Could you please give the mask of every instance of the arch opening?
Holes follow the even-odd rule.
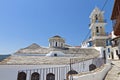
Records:
[[[48,73],[46,77],[46,80],[55,80],[55,74],[51,73]]]
[[[33,74],[32,72],[31,79],[32,80],[40,80],[39,77],[40,79],[40,74],[36,72],[34,72]]]
[[[78,72],[74,70],[70,70],[67,74],[66,76],[66,80],[69,80],[70,75],[78,74]]]
[[[24,72],[20,72],[19,71],[17,80],[26,80],[26,73]]]
[[[92,64],[90,65],[89,66],[89,71],[95,70],[97,68],[96,65]]]

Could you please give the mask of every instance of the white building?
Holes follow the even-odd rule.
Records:
[[[89,17],[90,18],[90,22],[89,29],[91,30],[91,34],[90,38],[83,42],[82,44],[82,48],[86,48],[91,47],[96,49],[100,51],[100,57],[102,57],[106,60],[108,57],[109,53],[107,51],[107,46],[106,48],[107,44],[107,39],[109,38],[105,31],[105,25],[107,24],[105,19],[104,18],[104,11],[102,11],[97,7],[95,7],[95,8],[91,13]]]
[[[106,44],[106,41],[107,37],[105,33],[104,27],[106,24],[103,15],[104,12],[102,12],[97,8],[95,8],[91,14],[90,17],[91,21],[90,28],[89,28],[91,31],[91,38],[85,42],[83,42],[85,43],[81,46],[85,48],[77,47],[70,46],[64,42],[66,41],[61,37],[57,35],[50,38],[49,39],[49,47],[42,47],[35,43],[25,48],[23,48],[19,50],[15,53],[7,58],[1,61],[0,62],[0,79],[5,80],[69,80],[73,79],[73,74],[78,74],[84,72],[88,73],[104,65],[105,62],[106,64],[106,56],[107,56],[106,52],[106,48],[104,48]],[[93,47],[88,47],[88,45],[91,46]]]
[[[114,60],[119,60],[120,58],[119,43],[120,37],[114,35],[114,32],[112,30],[111,35],[111,49],[110,58]]]
[[[3,80],[68,80],[70,79],[70,75],[75,74],[77,74],[83,72],[88,72],[97,68],[104,64],[104,60],[98,56],[101,54],[96,49],[90,48],[71,47],[69,47],[65,46],[65,42],[63,38],[59,36],[55,36],[49,39],[50,44],[49,47],[41,47],[35,43],[25,48],[23,48],[17,51],[17,52],[5,59],[0,62],[0,78]]]

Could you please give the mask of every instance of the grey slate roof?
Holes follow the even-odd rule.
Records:
[[[100,53],[98,51],[92,48],[85,48],[75,47],[61,48],[49,48],[41,47],[36,44],[33,44],[28,47],[18,50],[15,54],[28,54],[26,53],[31,54],[46,54],[50,52],[51,51],[60,51],[66,54],[91,54],[96,53],[94,54]],[[37,47],[36,48],[36,46],[37,46]]]
[[[85,60],[91,59],[99,56],[97,55],[93,55],[95,56],[90,55],[92,56],[88,55],[82,55],[77,57],[53,57],[39,56],[25,56],[13,55],[9,57],[8,58],[3,60],[3,61],[0,62],[0,65],[58,65],[69,64],[70,63],[70,59],[73,58],[71,59],[75,61],[73,62],[79,62]]]
[[[99,51],[96,50],[92,48],[80,48],[76,47],[62,48],[45,48],[41,47],[36,44],[32,44],[31,46],[18,50],[15,54],[0,62],[0,65],[4,65],[2,64],[9,65],[39,65],[44,64],[42,65],[50,64],[54,65],[58,64],[56,65],[63,64],[69,64],[71,58],[74,58],[75,61],[82,61],[84,57],[84,60],[94,58],[99,56]],[[60,51],[67,55],[71,55],[72,56],[58,57],[50,57],[36,55],[38,56],[32,55],[34,54],[46,54],[50,52],[51,51]],[[30,54],[28,55],[22,55],[24,54]]]

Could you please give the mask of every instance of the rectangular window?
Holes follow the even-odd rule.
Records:
[[[118,55],[118,50],[116,50],[116,55]]]
[[[99,29],[100,28],[96,27],[96,33],[99,33]]]
[[[108,53],[110,53],[110,48],[108,48]]]

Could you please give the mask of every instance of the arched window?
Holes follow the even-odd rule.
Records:
[[[99,33],[99,29],[100,28],[96,27],[96,33]]]
[[[51,73],[49,73],[48,75],[47,73],[46,80],[55,80],[55,74]]]
[[[78,72],[74,70],[70,70],[67,74],[66,76],[66,80],[70,80],[69,77],[69,76],[74,74],[78,74]]]
[[[26,73],[24,72],[20,72],[19,71],[17,80],[26,80]]]
[[[55,44],[56,48],[57,46],[57,41]]]
[[[98,19],[98,15],[96,13],[95,18],[97,22]]]
[[[95,70],[96,69],[96,65],[92,64],[90,65],[89,66],[89,71]]]
[[[78,74],[78,72],[74,70],[70,70],[67,74],[71,74],[70,75],[74,74]]]
[[[39,79],[40,77],[39,73],[35,72],[33,74],[32,72],[31,79],[32,80],[41,80]]]

